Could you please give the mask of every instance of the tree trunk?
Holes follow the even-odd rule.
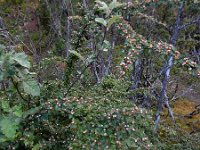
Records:
[[[115,35],[114,30],[114,26],[112,26],[111,31],[111,47],[108,53],[107,64],[106,68],[105,69],[105,75],[108,75],[111,67],[112,60],[113,52],[115,45],[116,38]]]
[[[82,3],[86,13],[87,11],[88,13],[89,7],[88,9],[87,1],[86,0],[82,0]]]
[[[157,129],[158,124],[160,120],[160,113],[162,110],[164,103],[168,109],[168,111],[173,122],[174,122],[174,118],[173,113],[171,109],[168,101],[167,92],[167,85],[170,74],[171,67],[173,66],[173,56],[174,55],[170,54],[167,61],[165,66],[164,69],[163,73],[162,86],[160,94],[160,99],[159,99],[157,111],[155,117],[155,124],[154,131],[158,130]],[[176,20],[176,26],[175,26],[171,37],[170,42],[173,46],[176,46],[176,44],[179,34],[179,29],[181,21],[181,15],[183,11],[183,3],[181,2],[179,6],[178,13]]]

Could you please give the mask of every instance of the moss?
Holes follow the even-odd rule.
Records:
[[[198,122],[200,119],[200,114],[195,115],[192,117],[187,117],[190,113],[194,111],[195,109],[196,104],[193,101],[185,99],[181,99],[176,101],[172,104],[172,109],[174,113],[175,117],[175,120],[178,126],[182,131],[187,131],[185,132],[191,133],[194,129],[200,129],[200,124]],[[171,125],[171,120],[169,119],[167,109],[165,109],[164,112],[163,119],[165,120],[164,122],[169,125],[170,123]]]

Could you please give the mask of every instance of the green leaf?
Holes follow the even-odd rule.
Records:
[[[4,78],[4,73],[2,72],[0,72],[0,80],[1,82]]]
[[[112,24],[116,23],[120,21],[120,16],[113,16],[113,17],[109,19],[107,25],[107,29],[109,29],[112,25]]]
[[[36,113],[40,110],[40,107],[34,107],[36,108],[32,108],[23,113],[23,119],[24,119],[28,116],[30,115],[34,115]]]
[[[39,96],[40,94],[40,89],[38,83],[34,80],[30,79],[30,80],[25,81],[24,80],[22,84],[25,92],[32,95],[33,96]]]
[[[40,144],[38,144],[34,145],[35,146],[31,149],[34,150],[40,150]]]
[[[104,40],[103,42],[107,47],[110,46],[110,42],[108,40]]]
[[[109,41],[105,40],[103,42],[102,49],[105,53],[106,52],[110,49],[111,46]]]
[[[10,140],[13,140],[14,139],[16,134],[16,130],[18,129],[18,123],[13,120],[12,118],[5,118],[1,120],[0,125],[2,133]]]
[[[101,18],[95,18],[95,22],[99,23],[105,26],[106,28],[107,24],[107,21],[105,19]]]
[[[84,61],[85,60],[83,56],[79,53],[73,50],[69,50],[69,52],[73,54],[79,58],[80,59]]]
[[[20,65],[24,67],[29,68],[31,67],[31,65],[26,54],[24,53],[16,53],[15,55],[14,53],[13,60],[14,60],[20,64]]]
[[[2,109],[6,112],[10,112],[10,106],[8,102],[9,101],[1,101]]]
[[[109,50],[106,48],[104,48],[103,51],[106,52]]]
[[[99,10],[103,10],[105,11],[110,8],[108,6],[106,3],[99,0],[97,0],[95,1],[98,6]]]
[[[12,76],[16,74],[16,68],[14,66],[10,65],[11,66],[7,66],[6,69],[7,72],[6,72],[8,76]]]
[[[85,61],[86,65],[88,65],[96,59],[96,55],[94,54],[89,55],[88,57]]]
[[[98,6],[98,9],[104,11],[104,13],[106,14],[106,18],[107,17],[110,15],[111,11],[107,4],[106,3],[99,0],[97,0],[95,1]]]
[[[6,47],[4,45],[0,44],[0,50],[4,50]]]
[[[23,112],[22,111],[22,107],[19,105],[17,105],[12,108],[13,109],[13,113],[18,117],[22,117]]]
[[[122,6],[123,6],[123,4],[118,2],[116,1],[118,0],[114,0],[109,4],[109,8],[112,10],[116,8],[118,8]]]

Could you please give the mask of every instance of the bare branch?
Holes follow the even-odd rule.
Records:
[[[191,25],[193,24],[200,23],[200,16],[190,22],[184,24],[180,26],[179,25],[179,30],[186,28]]]

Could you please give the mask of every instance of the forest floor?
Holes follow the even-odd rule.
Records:
[[[177,127],[181,130],[188,133],[193,134],[191,133],[199,132],[200,130],[200,106],[198,105],[197,104],[196,100],[180,99],[178,99],[171,104],[175,119]],[[165,109],[164,113],[162,117],[163,117],[164,123],[168,124],[169,125],[173,125],[168,113],[167,109]]]
[[[187,93],[184,97],[184,98],[189,100],[193,102],[198,105],[200,104],[200,88],[198,92],[197,89],[195,89],[191,88],[190,92]]]
[[[188,83],[189,81],[185,79],[180,79],[176,80],[173,78],[169,87],[170,94],[173,95],[172,98],[169,99],[172,109],[174,113],[176,123],[179,129],[188,133],[192,133],[199,132],[200,130],[200,86],[199,82],[197,82],[194,84]],[[168,124],[172,125],[170,118],[168,114],[167,110],[165,110],[163,116],[164,122]],[[174,92],[174,91],[176,91],[175,95]]]

